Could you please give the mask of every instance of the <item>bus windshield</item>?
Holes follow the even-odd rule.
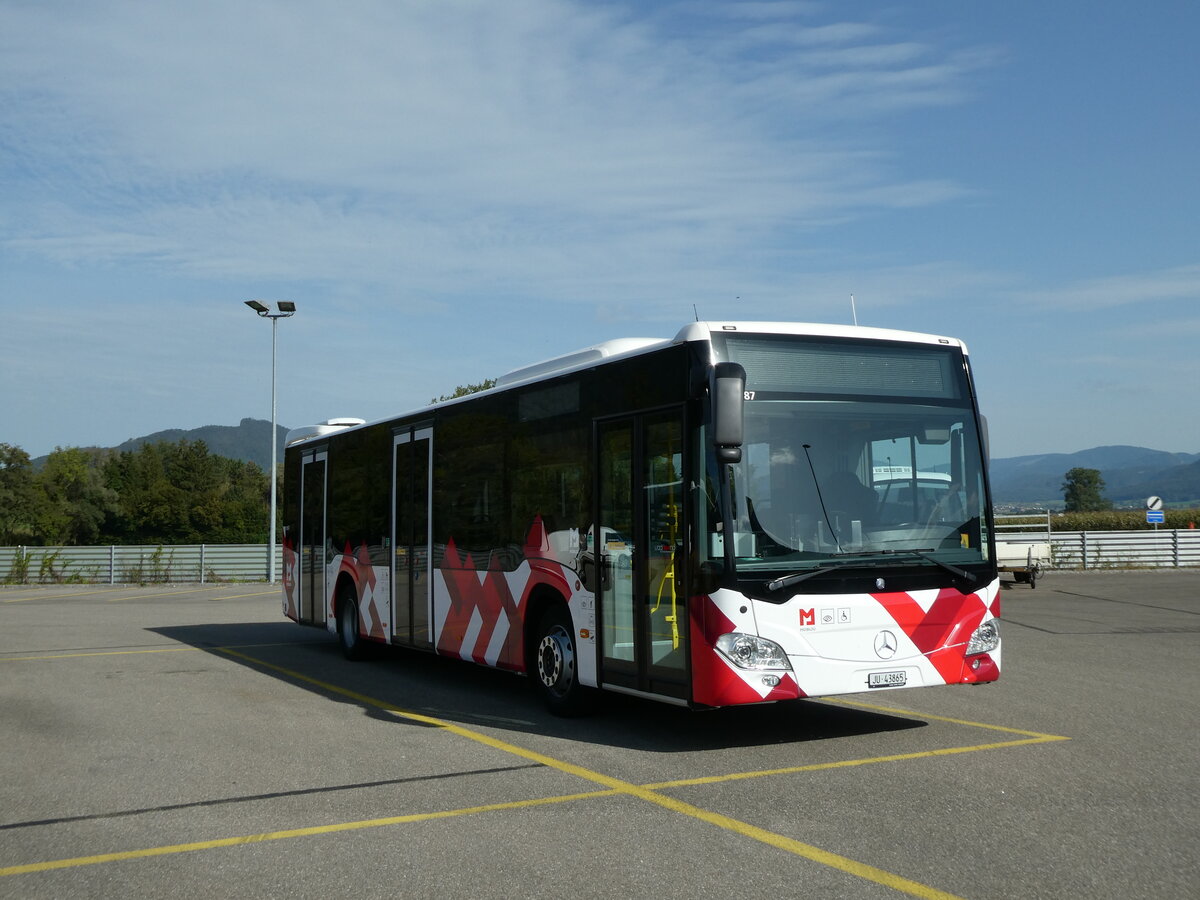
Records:
[[[726,357],[746,367],[745,435],[741,462],[730,467],[730,514],[738,573],[769,578],[847,564],[890,565],[902,559],[911,564],[938,565],[956,572],[987,561],[986,500],[980,442],[962,354],[954,347],[740,336],[727,340]],[[711,559],[723,558],[724,536],[716,536],[707,549]]]

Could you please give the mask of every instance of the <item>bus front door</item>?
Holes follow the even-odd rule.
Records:
[[[602,682],[619,688],[687,699],[687,634],[682,555],[685,546],[682,412],[672,409],[598,423],[598,517],[589,538],[599,564],[599,626],[602,648]]]
[[[299,580],[299,622],[320,625],[325,623],[326,521],[326,485],[327,453],[323,450],[306,453],[302,460]]]
[[[393,599],[393,635],[395,643],[427,648],[432,646],[431,615],[432,594],[430,528],[430,512],[432,428],[405,428],[394,436],[393,481],[392,571]]]

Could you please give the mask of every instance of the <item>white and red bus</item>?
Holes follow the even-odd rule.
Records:
[[[965,345],[953,338],[870,328],[785,323],[695,322],[670,339],[612,341],[509,373],[488,390],[381,421],[337,420],[289,433],[285,457],[283,610],[289,618],[336,633],[348,658],[360,658],[373,642],[414,648],[527,674],[556,714],[577,714],[601,688],[699,708],[921,686],[995,681],[1000,671],[999,594],[983,435]]]

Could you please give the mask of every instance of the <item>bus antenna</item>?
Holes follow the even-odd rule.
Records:
[[[852,309],[853,324],[856,326],[858,325],[856,309],[855,298],[853,294],[851,294],[850,297]]]

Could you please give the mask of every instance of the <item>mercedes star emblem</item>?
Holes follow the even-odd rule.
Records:
[[[885,630],[878,633],[874,642],[874,648],[878,657],[882,659],[888,659],[894,656],[897,650],[897,644],[896,637],[889,631]]]

